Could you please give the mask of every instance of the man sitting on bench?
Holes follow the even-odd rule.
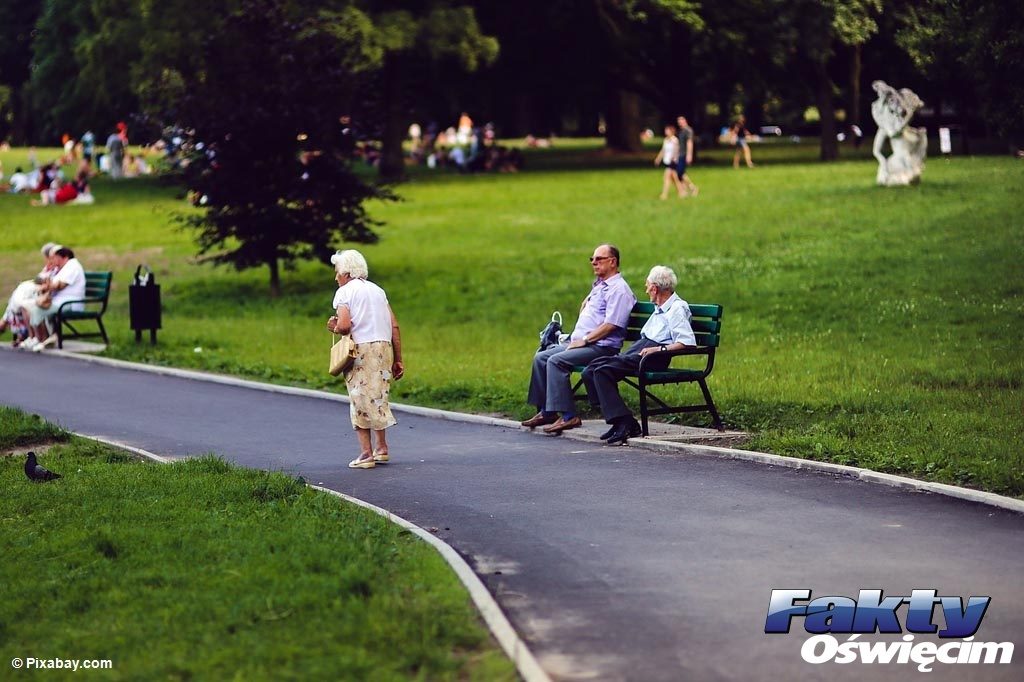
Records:
[[[534,356],[528,393],[528,402],[538,407],[538,413],[521,424],[530,429],[543,425],[546,434],[558,434],[566,430],[582,426],[582,420],[575,412],[570,376],[574,366],[585,365],[596,358],[616,355],[625,340],[629,318],[636,299],[620,272],[619,250],[611,244],[602,244],[596,248],[589,262],[596,278],[588,296],[584,299],[575,328],[566,343],[541,350]]]
[[[656,308],[641,330],[641,337],[622,354],[597,358],[588,364],[582,376],[591,404],[600,408],[603,416],[611,428],[600,437],[610,445],[623,445],[629,438],[641,435],[641,427],[621,398],[616,384],[627,376],[636,376],[639,370],[641,358],[649,354],[667,350],[677,350],[697,344],[690,324],[691,314],[688,304],[675,293],[678,280],[672,269],[656,264],[647,276],[645,290]],[[645,371],[666,369],[671,360],[669,355],[662,358],[654,358],[644,363]]]

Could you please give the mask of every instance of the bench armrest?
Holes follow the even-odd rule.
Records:
[[[57,312],[58,316],[64,308],[70,305],[81,303],[104,303],[106,298],[98,297],[87,297],[85,298],[64,301],[60,305]]]
[[[641,357],[638,372],[645,372],[645,363],[652,358],[661,358],[668,356],[670,359],[679,356],[691,356],[702,355],[709,356],[713,349],[708,347],[686,347],[681,349],[673,350],[657,351]]]

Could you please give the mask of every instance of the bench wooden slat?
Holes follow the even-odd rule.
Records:
[[[702,347],[718,347],[720,339],[720,334],[712,334],[696,333],[695,338],[697,346]]]
[[[716,319],[722,318],[723,306],[716,304],[689,304],[691,314],[695,317],[708,317]]]

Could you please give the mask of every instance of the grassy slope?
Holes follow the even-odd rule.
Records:
[[[141,462],[111,448],[72,437],[20,412],[0,408],[0,452],[17,436],[23,444],[18,457],[0,457],[0,556],[0,582],[4,587],[0,610],[0,655],[6,664],[12,657],[110,659],[114,666],[103,679],[437,679],[512,680],[514,668],[489,638],[465,592],[436,551],[378,515],[311,490],[283,474],[242,470],[210,457],[163,466]],[[34,485],[24,478],[22,452],[40,439],[58,443],[41,456],[46,466],[65,475],[61,481]],[[50,672],[53,679],[73,678],[75,674]]]
[[[725,304],[724,334],[712,388],[728,423],[757,432],[753,448],[859,465],[1024,495],[1020,344],[1024,294],[1018,261],[1024,241],[1020,193],[1024,166],[1009,158],[931,159],[920,187],[890,190],[873,187],[874,161],[859,159],[824,166],[812,161],[814,147],[756,146],[758,169],[733,171],[727,152],[711,152],[691,171],[702,192],[696,200],[659,202],[660,177],[647,158],[611,159],[576,149],[533,156],[527,173],[471,177],[419,173],[400,189],[404,203],[373,207],[374,215],[386,221],[380,244],[364,248],[373,278],[386,288],[403,327],[408,374],[393,393],[398,401],[523,416],[526,375],[537,332],[555,307],[571,322],[590,275],[585,258],[596,243],[612,240],[624,251],[624,273],[637,292],[650,265],[661,263],[675,267],[684,299]],[[110,316],[115,356],[237,373],[282,382],[339,388],[324,372],[329,338],[322,325],[333,290],[330,269],[307,263],[286,277],[286,295],[276,302],[265,299],[266,272],[217,271],[191,264],[189,237],[168,227],[168,212],[182,208],[168,193],[147,182],[110,186],[99,182],[97,206],[47,210],[26,208],[24,198],[0,197],[0,213],[11,226],[0,234],[0,259],[29,271],[37,266],[32,251],[45,236],[78,246],[88,267],[115,269],[115,299]],[[158,349],[131,345],[126,310],[127,275],[140,260],[155,264],[165,292],[165,326]],[[3,268],[5,287],[18,281]]]

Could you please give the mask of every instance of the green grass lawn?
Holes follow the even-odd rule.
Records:
[[[385,221],[379,244],[363,247],[373,279],[384,286],[402,325],[407,375],[392,392],[397,401],[522,418],[532,410],[524,402],[530,361],[539,331],[556,308],[572,323],[591,276],[587,258],[596,244],[610,240],[622,249],[624,276],[641,296],[644,275],[657,262],[675,268],[685,300],[724,304],[723,340],[710,384],[727,424],[753,432],[754,449],[856,465],[1024,497],[1021,336],[1024,331],[1024,279],[1019,261],[1024,241],[1024,164],[1009,157],[931,158],[918,188],[875,188],[875,164],[866,148],[840,163],[819,164],[814,144],[767,144],[753,147],[756,169],[732,170],[730,149],[706,151],[690,173],[702,190],[697,199],[659,201],[660,171],[651,165],[655,151],[632,157],[610,157],[586,143],[557,142],[554,150],[530,151],[524,173],[468,176],[417,170],[399,190],[404,202],[370,206],[373,216]],[[344,390],[325,373],[330,336],[323,327],[335,286],[331,268],[309,262],[286,274],[282,298],[268,299],[266,270],[237,273],[194,264],[190,239],[169,218],[188,207],[170,190],[149,179],[122,183],[96,182],[97,205],[33,210],[24,197],[0,196],[0,282],[6,290],[38,267],[37,246],[51,238],[75,247],[88,269],[114,269],[110,356],[236,374],[277,382]],[[158,347],[135,346],[127,317],[127,283],[140,261],[154,266],[164,294],[164,327]]]
[[[239,469],[211,456],[165,465],[144,462],[110,447],[74,437],[36,417],[0,407],[0,585],[0,659],[6,669],[12,658],[111,659],[114,668],[101,674],[105,680],[269,679],[406,680],[514,680],[515,669],[488,635],[464,589],[435,550],[377,514],[312,490],[284,474]],[[29,483],[22,470],[26,449],[40,450],[43,464],[65,476],[47,484]],[[47,671],[47,679],[74,679],[75,673]]]

